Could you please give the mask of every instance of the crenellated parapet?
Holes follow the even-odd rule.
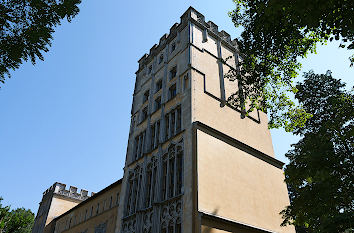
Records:
[[[208,34],[212,36],[217,39],[226,46],[232,50],[238,52],[237,40],[235,39],[232,40],[229,34],[223,30],[219,31],[218,26],[214,22],[210,21],[205,21],[204,15],[199,12],[192,7],[189,7],[188,9],[181,17],[180,23],[175,23],[170,29],[169,34],[165,34],[160,38],[159,43],[152,46],[148,54],[144,54],[138,61],[139,65],[139,71],[144,68],[144,66],[148,64],[161,50],[165,48],[166,44],[167,44],[177,37],[177,43],[179,43],[179,32],[190,22],[196,25],[202,29]]]
[[[83,201],[94,195],[96,193],[91,192],[91,195],[89,195],[89,193],[87,190],[83,189],[82,188],[78,194],[78,188],[74,186],[70,186],[68,190],[66,188],[66,184],[62,184],[62,183],[57,182],[55,183],[43,193],[43,197],[45,197],[47,195],[54,194],[78,200]]]

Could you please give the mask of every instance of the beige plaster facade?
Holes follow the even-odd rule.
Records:
[[[264,232],[291,233],[295,232],[293,227],[280,227],[281,219],[279,213],[289,202],[282,169],[283,163],[275,159],[270,132],[267,127],[267,117],[265,113],[256,111],[243,119],[238,107],[228,104],[226,100],[238,87],[237,83],[224,78],[229,69],[237,67],[238,54],[237,45],[226,32],[218,30],[218,26],[211,21],[206,22],[203,15],[190,7],[181,17],[181,21],[172,26],[169,33],[161,37],[158,45],[154,45],[139,61],[139,68],[136,75],[131,116],[131,123],[123,178],[116,185],[110,186],[55,218],[50,228],[54,232],[86,232],[144,233],[237,232],[241,233]],[[118,192],[121,197],[116,205],[90,218],[82,221],[83,213]],[[53,205],[56,211],[61,212],[60,208]]]

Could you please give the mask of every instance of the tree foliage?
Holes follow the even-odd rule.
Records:
[[[52,36],[55,27],[60,24],[62,20],[66,18],[69,22],[78,14],[79,10],[78,6],[82,0],[25,0],[21,1],[17,0],[0,0],[0,82],[4,83],[6,77],[10,77],[10,70],[14,70],[18,68],[23,61],[30,60],[34,65],[37,58],[43,61],[43,52],[47,52],[51,46]]]
[[[2,206],[1,201],[3,200],[0,196],[0,233],[31,233],[32,228],[34,221],[34,215],[29,209],[27,210],[23,208],[18,208],[10,211],[10,207],[8,206]]]
[[[244,28],[238,42],[241,58],[239,62],[241,69],[237,71],[231,71],[228,77],[236,77],[243,89],[233,95],[230,100],[241,105],[243,101],[247,101],[245,111],[249,112],[256,108],[268,111],[270,118],[270,127],[284,127],[287,132],[302,125],[311,116],[305,112],[301,105],[296,105],[288,95],[292,93],[296,94],[297,90],[293,84],[301,65],[298,59],[303,58],[310,52],[315,52],[317,43],[324,43],[328,40],[341,40],[341,47],[354,50],[354,1],[342,0],[315,0],[311,1],[303,0],[290,1],[272,0],[234,0],[236,8],[229,14],[235,26]],[[353,64],[354,56],[350,58]]]
[[[310,113],[314,116],[308,120],[303,128],[297,128],[294,133],[303,137],[300,141],[293,145],[293,149],[285,155],[290,161],[285,170],[286,182],[289,188],[290,198],[290,205],[282,213],[284,220],[283,225],[292,224],[301,228],[302,232],[317,233],[345,233],[354,232],[354,204],[354,158],[354,97],[353,92],[346,91],[342,82],[333,78],[330,73],[319,75],[310,72],[305,74],[305,81],[297,86],[299,90],[296,95],[299,102],[303,104],[305,111]]]

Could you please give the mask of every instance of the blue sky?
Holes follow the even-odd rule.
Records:
[[[70,23],[64,23],[55,30],[53,45],[45,56],[45,61],[40,61],[34,66],[29,63],[24,63],[0,89],[0,194],[4,199],[4,204],[10,204],[14,208],[22,206],[36,212],[43,192],[56,181],[65,183],[96,192],[122,177],[130,119],[130,112],[137,60],[152,47],[169,28],[176,22],[188,7],[192,6],[205,15],[206,20],[212,20],[222,29],[230,33],[233,39],[238,33],[226,13],[234,8],[231,0],[219,1],[208,0],[192,1],[118,1],[108,0],[106,1],[83,1],[79,15]],[[344,50],[337,49],[337,43],[319,47],[318,55],[310,55],[304,62],[303,72],[312,69],[316,72],[324,73],[327,69],[331,69],[334,77],[342,78],[346,82],[353,86],[354,69],[349,67],[348,58],[351,54]],[[273,142],[277,159],[286,161],[284,154],[298,139],[282,130],[272,130]]]

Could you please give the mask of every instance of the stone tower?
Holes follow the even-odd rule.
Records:
[[[88,191],[81,189],[81,193],[77,193],[77,188],[73,186],[70,186],[69,190],[66,190],[66,185],[61,183],[56,182],[49,188],[44,192],[35,220],[34,225],[32,229],[32,233],[53,232],[55,225],[53,219],[59,216],[83,201],[89,198]],[[94,194],[92,192],[91,196]]]
[[[181,17],[181,21],[172,26],[169,33],[162,36],[158,45],[154,45],[139,61],[139,68],[136,75],[131,116],[131,123],[117,223],[116,232],[156,233],[225,232],[295,232],[293,227],[279,227],[282,220],[279,213],[289,202],[287,190],[282,169],[283,163],[274,158],[271,136],[267,126],[267,115],[257,110],[243,119],[237,106],[231,106],[226,103],[226,99],[237,90],[237,83],[223,78],[231,66],[235,68],[238,55],[236,42],[231,40],[229,34],[224,31],[219,31],[217,25],[210,21],[206,22],[202,14],[190,7]],[[221,61],[231,56],[226,64]]]

